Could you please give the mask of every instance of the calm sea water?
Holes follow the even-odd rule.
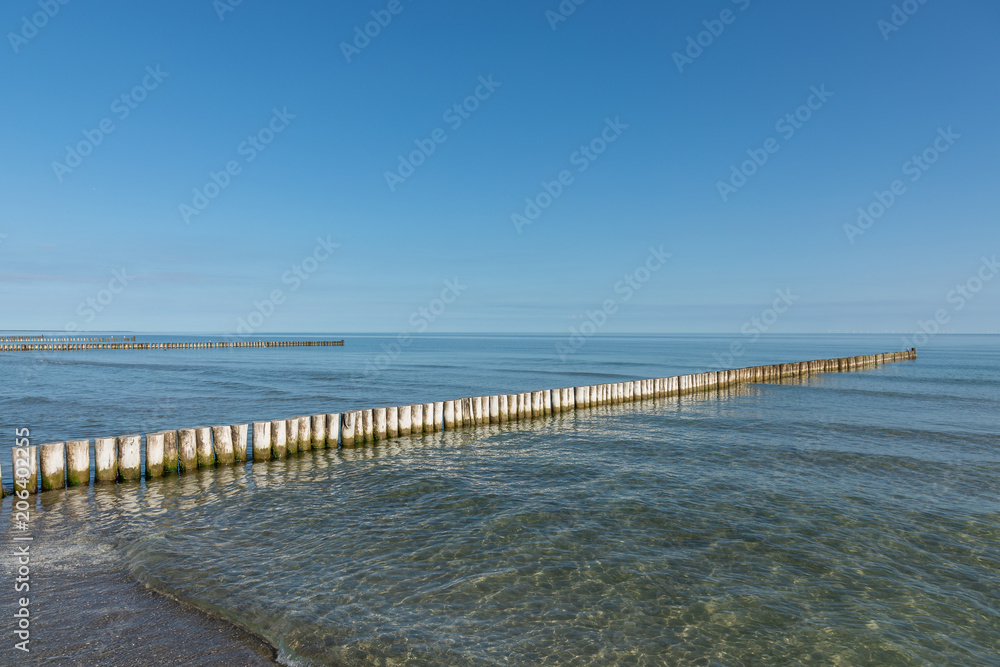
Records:
[[[392,665],[960,665],[1000,663],[1000,449],[1000,337],[937,336],[916,360],[863,371],[563,414],[544,420],[400,439],[382,447],[303,453],[288,460],[208,471],[141,484],[41,494],[35,514],[33,659],[72,664],[143,664],[142,647],[182,636],[185,664],[251,664],[235,638],[204,630],[208,621],[178,608],[149,610],[134,581],[240,627],[276,647],[285,664]],[[357,336],[339,348],[1,354],[0,418],[12,444],[14,427],[30,427],[34,443],[263,419],[702,371],[718,364],[731,339],[703,336],[596,338],[562,361],[554,337],[420,337],[396,355],[388,338]],[[899,336],[784,336],[760,339],[726,367],[901,350]],[[10,456],[3,444],[3,475],[9,487]],[[1,519],[11,525],[8,498]],[[13,612],[13,592],[2,603]]]

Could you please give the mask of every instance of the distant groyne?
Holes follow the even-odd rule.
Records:
[[[48,339],[44,342],[16,343],[0,343],[0,352],[35,351],[73,351],[96,350],[156,350],[179,349],[200,349],[274,347],[303,347],[344,346],[344,340],[308,341],[206,341],[184,342],[135,342],[134,336],[132,339],[120,340],[116,342],[56,342],[62,339]]]
[[[87,484],[126,483],[215,466],[236,465],[280,459],[306,450],[373,445],[399,437],[539,419],[556,414],[603,405],[625,403],[718,390],[738,384],[776,381],[822,373],[854,371],[916,358],[915,348],[900,352],[750,367],[677,376],[455,399],[451,400],[257,421],[252,423],[185,428],[149,433],[144,438],[137,434],[96,438],[93,443],[85,439],[12,448],[16,492],[21,494]]]

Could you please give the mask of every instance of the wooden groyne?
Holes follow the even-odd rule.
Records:
[[[64,338],[58,337],[47,337],[43,335],[38,335],[34,336],[0,336],[0,342],[34,342],[38,341],[59,342],[122,342],[135,341],[136,337],[127,338],[125,337],[68,337]]]
[[[10,343],[0,344],[0,352],[109,350],[145,350],[200,349],[274,347],[307,347],[344,346],[344,340],[310,341],[213,341],[157,343],[158,342],[135,342],[133,338],[131,342],[104,342],[94,343],[60,342]]]
[[[627,403],[723,389],[738,384],[776,381],[822,373],[854,371],[916,358],[916,349],[899,352],[712,371],[696,374],[486,396],[258,421],[252,423],[178,429],[148,433],[144,439],[138,434],[96,438],[93,447],[94,470],[91,470],[90,441],[80,440],[12,448],[16,487],[34,494],[38,489],[47,490],[70,486],[133,481],[189,472],[198,468],[276,460],[307,450],[373,445],[399,437],[537,419],[551,415],[603,405]]]

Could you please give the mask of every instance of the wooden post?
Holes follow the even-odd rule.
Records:
[[[502,394],[498,396],[498,417],[499,423],[507,423],[509,420],[509,396],[506,394]]]
[[[270,430],[272,422],[266,421],[253,422],[253,430],[252,453],[254,463],[271,460],[271,435]]]
[[[150,479],[163,476],[164,444],[164,432],[146,434],[146,456],[145,475],[147,479]]]
[[[118,472],[117,479],[122,482],[138,480],[141,475],[141,437],[137,434],[134,435],[118,436],[116,440],[118,464]]]
[[[551,408],[552,414],[557,414],[561,413],[562,409],[562,389],[555,389],[551,391]]]
[[[462,405],[463,425],[467,427],[475,424],[475,418],[472,397],[467,397],[462,399]]]
[[[455,400],[444,401],[443,412],[443,424],[445,430],[453,430],[455,426]]]
[[[19,491],[24,490],[33,495],[38,492],[37,462],[37,446],[33,445],[18,446],[11,448],[13,471],[15,497]]]
[[[297,418],[298,420],[298,451],[303,452],[312,448],[311,421],[310,416],[301,416]]]
[[[327,447],[335,450],[339,448],[341,420],[341,413],[329,413],[326,415],[327,437]]]
[[[388,432],[387,415],[387,408],[383,407],[374,409],[373,413],[374,421],[374,438],[380,441],[383,441],[387,439]]]
[[[433,416],[434,430],[437,431],[443,430],[444,426],[443,416],[444,410],[444,401],[433,402]]]
[[[530,418],[535,419],[541,416],[541,392],[536,390],[531,392],[530,393]]]
[[[299,425],[299,421],[297,417],[285,419],[285,450],[288,456],[298,452],[299,440],[299,435],[298,431]]]
[[[344,447],[351,447],[354,445],[355,435],[355,412],[342,412],[341,417],[342,422],[341,429],[341,442]]]
[[[163,453],[163,474],[176,472],[178,467],[178,455],[177,430],[162,431],[164,436]]]
[[[65,488],[65,443],[56,443],[44,444],[39,447],[41,474],[41,487],[42,491]]]
[[[435,415],[434,402],[423,404],[424,432],[427,433],[432,433],[438,430],[435,420]]]
[[[424,426],[423,404],[413,404],[411,407],[411,434],[421,434],[425,431]]]
[[[362,441],[366,443],[372,443],[374,440],[374,415],[372,409],[366,409],[362,411]]]
[[[387,439],[393,439],[398,437],[399,433],[399,410],[398,406],[392,406],[387,408],[386,409],[386,425]]]
[[[285,458],[288,452],[287,445],[288,437],[287,433],[288,423],[285,419],[271,420],[269,429],[270,439],[270,449],[272,459],[276,460]]]
[[[230,436],[233,447],[234,462],[244,462],[248,460],[247,453],[247,444],[248,424],[235,424],[230,426]]]
[[[196,434],[194,429],[179,429],[177,432],[178,444],[178,472],[186,472],[194,470],[197,466],[197,457]]]
[[[66,442],[67,474],[67,486],[89,485],[90,481],[90,463],[89,440],[75,440]]]
[[[194,429],[196,438],[197,458],[197,467],[206,467],[215,465],[215,453],[212,446],[211,427],[197,427]]]
[[[327,444],[326,413],[313,415],[311,418],[311,445],[312,449],[321,449],[326,448]]]
[[[117,459],[115,438],[106,438],[96,438],[94,443],[95,451],[95,482],[100,483],[113,482],[117,480]]]
[[[399,420],[399,424],[398,431],[400,436],[406,436],[411,434],[412,430],[412,413],[411,406],[407,405],[402,406],[398,406]]]
[[[220,465],[230,465],[234,463],[235,459],[231,437],[231,430],[229,425],[223,426],[215,426],[211,427],[212,434],[214,439],[214,446],[216,462]]]

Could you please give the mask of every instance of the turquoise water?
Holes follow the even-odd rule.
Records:
[[[996,337],[938,337],[914,361],[778,384],[753,384],[729,391],[579,411],[532,422],[403,438],[380,447],[306,453],[287,460],[198,473],[138,485],[42,494],[38,527],[50,533],[52,571],[67,573],[97,557],[153,588],[244,627],[278,648],[280,661],[291,664],[398,665],[795,665],[799,664],[944,665],[995,664],[1000,660],[1000,503],[997,498],[1000,343]],[[363,371],[388,340],[350,337],[344,349],[56,353],[0,356],[7,380],[0,394],[5,430],[29,424],[36,442],[139,432],[701,371],[711,367],[730,342],[722,337],[595,338],[564,363],[548,337],[449,337],[418,339],[379,374]],[[789,336],[760,339],[733,366],[901,350],[896,336]],[[75,645],[67,657],[82,661],[88,649]],[[59,630],[47,629],[49,646],[59,646]]]

